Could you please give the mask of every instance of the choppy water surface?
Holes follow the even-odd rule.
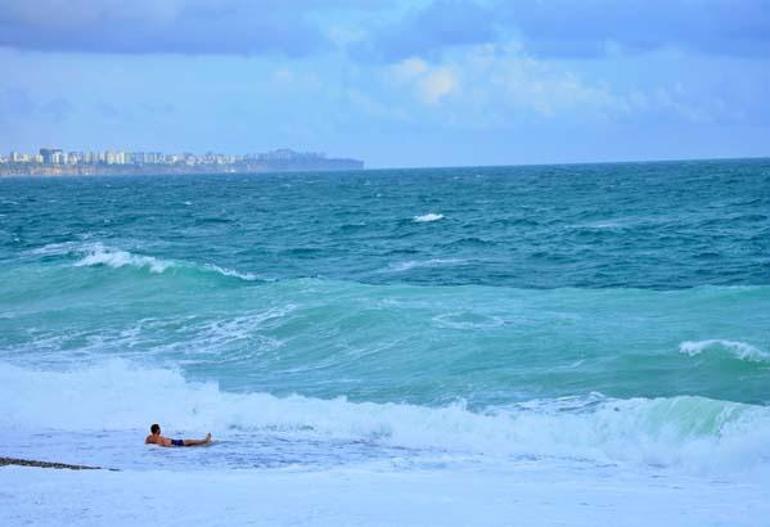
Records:
[[[429,466],[485,456],[511,460],[548,458],[578,463],[730,470],[767,463],[770,451],[770,160],[378,171],[360,173],[166,177],[22,178],[0,179],[0,423],[10,454],[38,456],[56,447],[56,457],[126,466],[267,467],[279,465],[322,466],[388,459]],[[161,457],[139,445],[128,447],[152,420],[167,423],[167,430],[189,435],[210,428],[224,441],[204,457]],[[106,449],[89,448],[95,430]]]

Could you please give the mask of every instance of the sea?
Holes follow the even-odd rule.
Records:
[[[18,467],[0,467],[0,520],[4,525],[182,523],[285,525],[615,525],[770,525],[770,159],[232,175],[0,178],[0,456],[106,467],[114,471],[58,471]],[[173,438],[215,437],[211,447],[164,449],[142,444],[152,422]]]

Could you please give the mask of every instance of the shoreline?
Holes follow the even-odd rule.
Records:
[[[44,177],[98,176],[103,175],[126,176],[194,175],[264,174],[274,173],[359,171],[364,169],[364,161],[343,159],[328,159],[322,162],[300,163],[260,163],[219,165],[213,164],[188,165],[182,164],[121,164],[107,165],[103,164],[83,165],[5,164],[0,164],[0,177],[38,176]]]
[[[523,462],[512,466],[486,470],[467,467],[456,470],[401,468],[388,464],[334,468],[326,470],[126,470],[115,474],[104,471],[43,471],[14,467],[0,471],[0,525],[100,525],[131,526],[144,524],[225,526],[248,525],[271,527],[307,525],[326,527],[345,525],[422,527],[432,524],[446,527],[527,525],[589,527],[606,524],[627,527],[648,527],[652,525],[755,527],[765,526],[770,507],[764,478],[715,480],[694,476],[604,468],[588,471],[556,466],[547,462]]]

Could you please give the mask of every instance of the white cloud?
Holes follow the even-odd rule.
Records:
[[[429,72],[421,78],[418,84],[419,93],[423,101],[429,104],[436,104],[457,89],[458,83],[456,76],[449,68],[438,68]]]
[[[394,79],[398,81],[405,82],[411,81],[428,71],[428,64],[423,60],[417,57],[413,57],[404,60],[390,67],[390,70]]]
[[[418,100],[426,104],[435,105],[439,103],[458,88],[459,84],[457,76],[452,69],[446,66],[433,66],[419,57],[413,57],[404,60],[388,68],[389,76],[399,88],[405,87],[414,94]]]
[[[456,59],[454,66],[462,71],[467,79],[467,92],[474,98],[477,105],[489,107],[494,114],[507,110],[515,114],[523,112],[547,118],[560,116],[567,113],[593,114],[597,116],[606,116],[613,113],[626,111],[627,103],[600,80],[587,81],[573,72],[546,62],[534,59],[521,52],[520,46],[514,43],[506,46],[489,45],[476,47]]]
[[[370,99],[391,110],[392,116],[411,114],[425,122],[439,123],[443,126],[463,126],[478,129],[508,127],[516,124],[544,122],[584,125],[591,123],[614,121],[655,122],[661,121],[708,122],[711,114],[720,111],[719,102],[693,98],[693,94],[671,79],[646,82],[644,86],[619,84],[616,78],[599,74],[600,68],[591,70],[574,61],[559,62],[534,58],[526,53],[517,42],[504,45],[489,44],[458,49],[434,61],[419,57],[412,57],[380,69],[380,76],[363,75],[367,80],[378,79],[382,82],[360,86]]]

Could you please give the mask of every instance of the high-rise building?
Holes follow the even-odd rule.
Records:
[[[67,156],[62,150],[57,149],[53,153],[51,157],[53,164],[58,165],[65,165],[67,162]]]
[[[85,160],[85,152],[69,152],[67,156],[67,165],[74,165],[83,164]]]
[[[64,164],[65,159],[63,151],[60,149],[40,148],[39,153],[43,159],[43,164]]]

